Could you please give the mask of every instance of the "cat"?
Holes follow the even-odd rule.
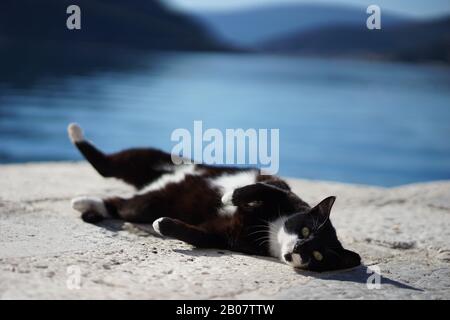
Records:
[[[130,149],[107,155],[100,151],[90,142],[86,140],[80,127],[76,124],[70,124],[68,128],[69,136],[72,142],[102,177],[114,177],[134,186],[137,190],[133,196],[115,196],[103,199],[89,196],[73,198],[72,207],[81,213],[81,217],[85,222],[97,223],[104,219],[118,219],[138,223],[152,223],[153,229],[161,236],[180,240],[199,248],[209,248],[224,249],[248,254],[275,257],[292,267],[314,271],[324,271],[351,268],[360,265],[361,258],[357,253],[343,248],[329,217],[336,197],[327,197],[313,208],[292,192],[288,184],[277,176],[265,175],[255,168],[242,168],[186,163],[175,165],[170,154],[154,149]]]

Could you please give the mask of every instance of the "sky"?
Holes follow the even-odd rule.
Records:
[[[430,17],[435,16],[450,15],[450,0],[313,0],[226,0],[162,0],[165,2],[183,10],[192,11],[197,11],[212,10],[217,11],[237,9],[266,5],[286,3],[309,4],[337,4],[357,6],[368,6],[372,4],[378,5],[382,9],[392,11],[415,17]]]

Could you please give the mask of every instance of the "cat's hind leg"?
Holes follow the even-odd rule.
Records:
[[[129,198],[115,197],[111,197],[103,199],[98,197],[90,196],[85,196],[74,198],[72,201],[72,208],[81,213],[81,217],[85,222],[96,223],[104,219],[119,219],[130,222],[143,223],[151,223],[158,217],[162,215],[157,211],[162,209],[161,204],[166,202],[162,197],[152,197],[150,193],[146,195],[135,195]]]
[[[83,221],[90,223],[95,223],[99,222],[104,219],[112,217],[107,208],[103,199],[97,197],[89,196],[83,196],[72,199],[71,204],[72,204],[72,208],[81,213],[81,217]]]
[[[198,226],[190,225],[179,220],[166,217],[162,217],[154,221],[152,225],[155,232],[163,236],[180,240],[197,247],[202,248],[219,248],[226,249],[227,245],[227,242],[225,238],[219,234],[211,233]]]

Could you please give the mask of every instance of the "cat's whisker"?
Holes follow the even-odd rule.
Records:
[[[267,239],[265,240],[260,243],[259,242],[259,246],[261,246],[265,244],[271,242],[269,241],[271,240]]]
[[[269,237],[265,236],[263,237],[261,237],[255,240],[257,241],[269,239]]]
[[[271,239],[269,238],[271,237],[263,236],[265,237],[261,237],[257,239],[256,240],[256,241],[267,240]]]
[[[265,233],[269,231],[267,230],[261,230],[257,231],[254,232],[248,234],[251,235],[252,235],[260,233]]]

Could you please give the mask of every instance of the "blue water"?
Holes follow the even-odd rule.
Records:
[[[20,88],[4,85],[0,86],[0,159],[1,163],[54,160],[77,160],[82,158],[70,144],[66,136],[66,127],[69,122],[78,122],[83,126],[89,138],[105,151],[114,151],[133,146],[153,146],[169,151],[176,144],[169,139],[172,131],[177,128],[193,129],[193,120],[202,120],[204,128],[276,128],[280,129],[280,175],[388,186],[422,181],[450,179],[450,74],[448,67],[343,61],[254,55],[200,54],[161,54],[149,56],[148,61],[132,71],[100,72],[94,74],[42,79],[32,87]]]

